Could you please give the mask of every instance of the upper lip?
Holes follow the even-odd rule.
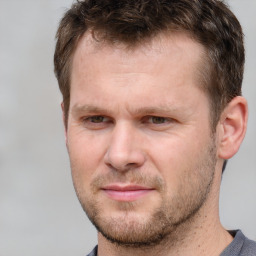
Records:
[[[132,184],[109,184],[111,185],[107,185],[101,188],[104,190],[108,190],[121,191],[128,191],[145,190],[153,190],[153,188],[148,187],[140,185]]]

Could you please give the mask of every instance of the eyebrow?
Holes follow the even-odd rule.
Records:
[[[135,115],[139,115],[156,114],[167,115],[181,110],[181,108],[177,107],[170,107],[165,105],[155,106],[144,107],[134,108],[134,109],[129,106],[127,108],[129,112]],[[94,105],[74,105],[71,110],[71,113],[74,115],[88,113],[101,114],[110,115],[111,117],[112,111],[109,110],[111,109],[99,107]]]
[[[109,109],[105,108],[97,107],[99,106],[89,105],[74,105],[71,110],[71,113],[77,115],[75,114],[84,113],[96,113],[94,114],[101,113],[110,114],[110,113]]]
[[[132,112],[137,115],[144,114],[157,114],[161,113],[162,114],[169,114],[175,112],[176,112],[181,109],[176,107],[171,107],[164,105],[160,106],[148,107],[143,107],[136,109],[135,108]]]

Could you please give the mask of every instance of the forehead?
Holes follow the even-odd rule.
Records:
[[[177,32],[161,33],[151,39],[145,40],[134,45],[130,45],[120,42],[96,41],[91,32],[87,32],[79,41],[73,57],[73,63],[72,67],[76,66],[76,68],[86,66],[88,67],[94,64],[93,59],[96,61],[100,60],[96,66],[103,65],[111,59],[111,60],[115,59],[120,64],[124,63],[129,64],[133,62],[135,63],[140,60],[144,59],[154,66],[154,64],[164,57],[169,58],[169,61],[177,62],[177,63],[184,60],[187,64],[190,61],[197,65],[194,71],[199,71],[200,74],[205,65],[206,53],[207,52],[204,46],[195,41],[188,33],[175,31]],[[144,67],[139,67],[142,72]],[[71,72],[72,75],[75,72]]]
[[[158,94],[162,97],[170,93],[170,91],[175,89],[178,94],[187,93],[187,87],[189,87],[202,84],[202,72],[204,64],[205,51],[203,46],[184,33],[174,33],[169,35],[160,35],[145,43],[131,47],[121,43],[115,43],[97,42],[90,34],[86,34],[80,41],[74,54],[71,76],[71,104],[86,99],[84,95],[89,93],[99,98],[103,101],[106,97],[106,103],[110,99],[109,95],[118,92],[127,94],[126,100],[130,104],[128,97],[132,95],[137,102],[142,95],[144,99],[148,96],[148,100],[156,99]],[[111,90],[115,87],[115,91]],[[135,104],[135,100],[131,103]]]

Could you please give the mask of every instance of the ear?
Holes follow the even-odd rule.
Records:
[[[248,108],[246,99],[240,96],[236,96],[238,97],[233,98],[231,102],[227,106],[222,113],[220,118],[219,125],[219,133],[218,154],[219,158],[228,159],[235,155],[239,148],[242,142],[246,132],[248,115]]]
[[[65,130],[65,141],[67,145],[67,126],[65,113],[64,102],[62,102],[61,105],[62,113],[62,117]]]

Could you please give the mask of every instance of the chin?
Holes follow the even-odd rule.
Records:
[[[121,213],[110,216],[95,216],[92,218],[89,217],[92,222],[97,229],[107,240],[120,246],[133,247],[146,247],[151,245],[160,243],[164,238],[168,234],[165,232],[166,226],[163,222],[164,216],[156,216],[152,217],[149,213],[148,215],[131,212]],[[160,223],[156,223],[156,219],[153,218],[158,218],[159,222]],[[157,225],[152,225],[153,222]],[[168,233],[171,231],[169,229]]]

